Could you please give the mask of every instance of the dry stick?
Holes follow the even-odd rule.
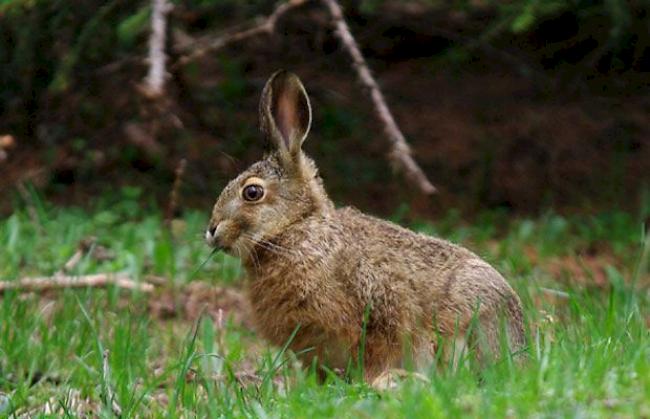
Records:
[[[28,277],[13,281],[0,281],[0,294],[10,290],[15,290],[23,292],[43,292],[51,290],[74,288],[104,288],[109,286],[149,293],[154,290],[154,285],[147,283],[139,283],[134,281],[127,275],[123,274],[103,273],[89,275],[73,276],[30,277]]]
[[[304,0],[290,0],[279,5],[271,14],[266,17],[256,19],[256,23],[252,26],[246,29],[242,30],[237,29],[228,31],[211,40],[201,47],[193,47],[187,54],[179,59],[176,64],[181,66],[206,54],[221,49],[230,44],[263,34],[271,34],[275,29],[276,23],[281,16],[293,9],[303,5],[308,1]]]
[[[546,294],[556,297],[566,299],[566,298],[570,298],[570,294],[566,292],[559,290],[542,287],[541,286],[540,291]]]
[[[170,226],[174,218],[175,218],[176,212],[179,207],[179,196],[180,188],[182,184],[182,179],[184,175],[187,163],[187,159],[182,158],[179,162],[175,171],[175,178],[170,192],[168,208],[167,209],[166,219],[165,221],[168,226]]]
[[[391,146],[389,157],[397,169],[401,169],[409,181],[415,184],[426,195],[435,193],[436,189],[419,166],[413,159],[411,149],[395,121],[387,105],[383,95],[371,73],[365,60],[345,20],[340,6],[336,0],[322,0],[332,16],[336,29],[335,33],[352,59],[353,66],[356,71],[361,83],[367,90],[373,103],[375,112],[383,127]]]
[[[153,97],[161,97],[164,93],[164,86],[167,75],[166,66],[167,56],[165,51],[167,19],[167,13],[171,10],[171,6],[167,0],[152,0],[151,31],[149,46],[149,71],[145,81],[145,87],[148,94]]]
[[[72,256],[68,260],[61,269],[56,272],[53,276],[56,277],[64,276],[65,274],[69,274],[78,264],[86,253],[86,250],[79,247]]]
[[[83,256],[89,252],[92,248],[96,241],[96,237],[88,237],[88,238],[81,240],[74,254],[68,260],[61,269],[56,272],[53,276],[62,276],[71,272],[78,264],[82,260]]]

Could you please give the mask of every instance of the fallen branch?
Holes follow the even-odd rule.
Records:
[[[177,47],[181,51],[187,54],[180,57],[175,65],[181,66],[203,56],[209,52],[213,52],[234,43],[256,36],[264,34],[273,34],[278,19],[291,10],[305,4],[308,0],[290,0],[277,6],[275,10],[268,16],[256,19],[253,25],[245,29],[236,28],[225,32],[216,37],[203,42],[205,45],[197,47],[195,42],[190,45]],[[202,42],[198,41],[199,45]]]
[[[24,292],[43,292],[53,290],[79,288],[102,288],[113,286],[120,288],[148,293],[154,291],[154,286],[149,283],[141,283],[133,281],[128,275],[116,273],[100,273],[98,274],[76,276],[64,276],[60,275],[48,277],[28,277],[13,281],[0,281],[0,294],[10,290],[14,290]]]
[[[367,64],[345,20],[340,6],[336,0],[322,0],[333,18],[336,29],[335,33],[352,60],[353,66],[362,85],[366,88],[374,106],[375,113],[383,127],[391,146],[389,157],[395,167],[403,172],[409,181],[415,184],[426,195],[435,193],[436,189],[419,166],[413,159],[411,149],[395,121],[387,105],[383,95],[371,73]]]

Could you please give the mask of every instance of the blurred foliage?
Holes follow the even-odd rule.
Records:
[[[137,38],[148,31],[150,15],[150,7],[144,7],[134,13],[122,19],[117,28],[117,36],[122,46],[127,47],[132,47],[136,42]]]
[[[22,112],[26,120],[43,94],[64,92],[98,66],[112,63],[124,53],[142,53],[142,41],[148,29],[149,7],[147,2],[130,2],[123,0],[73,2],[62,0],[3,0],[0,4],[0,54],[3,64],[0,73],[3,88],[0,94],[0,105],[5,112]],[[641,1],[611,0],[519,0],[515,1],[489,0],[484,1],[462,0],[447,2],[436,0],[425,0],[418,2],[432,9],[447,9],[468,14],[490,12],[491,18],[481,37],[488,40],[507,33],[520,34],[532,31],[546,19],[568,13],[576,17],[580,23],[594,18],[600,23],[592,28],[594,39],[602,39],[602,33],[606,33],[604,44],[598,46],[600,57],[607,57],[610,66],[623,70],[630,67],[629,56],[630,43],[636,43],[640,49],[647,47],[648,27],[648,3]],[[268,10],[275,2],[265,1],[241,2],[233,0],[176,0],[176,6],[197,16],[193,22],[195,29],[219,29],[211,26],[211,22],[248,17]],[[358,3],[348,2],[353,9],[357,6],[362,13],[378,13],[386,0],[363,0]],[[639,56],[644,51],[631,52]]]
[[[513,1],[501,0],[487,0],[483,1],[469,0],[455,0],[451,1],[431,0],[423,0],[419,2],[432,8],[446,9],[450,7],[455,10],[471,14],[477,10],[485,10],[490,9],[496,12],[491,31],[496,32],[508,30],[514,33],[519,33],[534,29],[535,25],[546,18],[566,12],[571,12],[583,18],[594,16],[602,16],[609,18],[609,35],[612,41],[612,46],[619,46],[626,36],[631,34],[634,30],[631,26],[633,15],[648,6],[647,2],[642,1],[616,0],[605,0],[601,1],[587,0],[517,0]],[[367,13],[376,13],[388,0],[361,0],[359,9]],[[648,11],[643,11],[644,17]]]
[[[139,165],[146,170],[178,152],[179,138],[197,138],[197,143],[209,135],[229,138],[228,149],[218,150],[243,160],[258,136],[255,126],[240,116],[243,97],[252,97],[260,89],[249,77],[253,59],[263,63],[267,58],[222,53],[210,58],[209,64],[193,62],[176,71],[171,80],[175,104],[183,115],[184,132],[164,132],[175,141],[161,140],[168,155],[154,162],[144,162],[135,145],[124,140],[124,125],[147,118],[136,88],[146,73],[145,58],[151,5],[148,1],[0,0],[0,128],[20,139],[21,146],[40,148],[43,160],[50,164],[62,160],[53,146],[63,145],[82,162],[77,164],[77,175],[90,174],[96,162],[103,159],[121,167]],[[518,62],[503,60],[506,66],[532,68],[562,82],[553,85],[557,92],[568,86],[582,92],[586,83],[604,76],[603,84],[616,94],[638,89],[639,81],[650,66],[649,4],[645,1],[535,0],[423,0],[400,2],[381,0],[342,1],[351,24],[363,47],[376,51],[368,57],[380,72],[382,59],[388,65],[392,56],[382,50],[382,45],[405,49],[422,47],[399,43],[407,33],[417,42],[419,29],[441,24],[440,30],[451,35],[428,57],[432,75],[455,67],[466,69],[477,61],[477,50],[487,51],[485,62],[500,62],[500,54],[516,50]],[[378,184],[387,178],[382,146],[374,145],[363,122],[368,118],[361,103],[343,108],[321,102],[320,141],[306,146],[333,157],[328,169],[346,176],[329,181],[335,191],[358,181],[363,185]],[[172,27],[197,38],[234,26],[256,16],[268,14],[278,2],[270,0],[173,0]],[[320,20],[317,28],[308,9],[297,11],[298,22],[291,46],[274,44],[276,55],[298,63],[332,59],[331,35]],[[485,159],[485,182],[490,179],[489,167],[493,158],[491,154]],[[371,155],[350,152],[364,142]],[[206,144],[197,144],[194,153],[201,157]],[[471,195],[487,195],[487,184]],[[379,47],[368,46],[379,33],[385,38],[376,41]],[[378,21],[396,32],[390,37]],[[435,162],[422,162],[434,170],[440,171]],[[616,76],[627,72],[635,76],[624,80]],[[342,135],[353,141],[346,145],[339,143]],[[170,173],[176,160],[170,164],[161,172]],[[402,15],[384,12],[401,9]],[[423,35],[430,41],[439,35]],[[595,87],[599,95],[608,89]],[[513,73],[526,74],[518,67]],[[633,150],[636,136],[629,141]],[[373,24],[381,28],[373,33]],[[610,178],[623,178],[616,173]]]

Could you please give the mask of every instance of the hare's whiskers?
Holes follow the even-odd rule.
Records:
[[[259,260],[255,251],[254,250],[254,243],[249,240],[249,242],[242,242],[241,244],[246,248],[247,252],[250,256],[253,264],[253,266],[257,274],[260,271],[261,267]],[[251,246],[247,246],[248,243]]]
[[[247,244],[251,245],[250,246],[250,253],[255,254],[253,255],[257,256],[256,252],[254,251],[254,247],[259,245],[259,246],[272,253],[279,255],[284,255],[281,252],[269,247],[263,243],[258,241],[256,241],[248,237],[244,237],[247,240]]]
[[[259,239],[258,242],[259,244],[264,245],[267,249],[272,248],[277,250],[292,254],[296,254],[296,252],[292,249],[285,247],[264,239]]]
[[[249,234],[245,233],[241,236],[250,242],[253,246],[258,245],[268,251],[274,254],[287,257],[289,255],[299,255],[296,251],[277,244],[271,242],[264,239],[259,239]]]

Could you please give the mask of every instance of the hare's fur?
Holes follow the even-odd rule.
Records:
[[[324,190],[314,162],[300,149],[309,129],[311,112],[305,91],[295,75],[278,71],[265,86],[260,109],[263,129],[277,149],[238,176],[224,190],[215,205],[207,235],[208,242],[240,257],[247,272],[250,300],[259,332],[272,343],[283,346],[295,332],[290,346],[310,363],[314,360],[330,368],[345,368],[351,361],[362,359],[366,378],[372,381],[390,368],[397,367],[409,359],[419,366],[428,366],[442,350],[444,360],[453,352],[466,349],[483,361],[503,353],[503,346],[512,353],[520,351],[525,344],[521,304],[514,291],[497,271],[472,252],[449,242],[414,232],[350,208],[336,209]],[[265,188],[264,199],[253,203],[242,200],[242,188],[252,180]],[[461,343],[440,348],[438,342]]]

